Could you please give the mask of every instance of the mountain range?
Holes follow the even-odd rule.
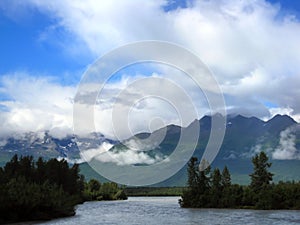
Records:
[[[268,121],[264,121],[254,117],[246,117],[239,115],[231,115],[227,117],[225,136],[220,151],[211,166],[222,168],[227,165],[232,175],[232,180],[236,183],[245,184],[249,182],[249,175],[252,171],[251,157],[261,151],[265,151],[268,155],[272,163],[271,171],[275,174],[274,180],[300,180],[300,133],[299,124],[290,117],[286,115],[277,115]],[[14,135],[0,139],[0,159],[2,166],[13,154],[26,155],[32,155],[36,158],[40,156],[47,158],[55,157],[60,158],[66,158],[71,162],[81,162],[81,170],[87,179],[92,178],[97,178],[103,181],[105,179],[92,170],[87,163],[80,160],[80,155],[79,146],[81,150],[98,149],[104,143],[110,143],[112,147],[109,151],[115,154],[124,151],[129,147],[123,143],[131,143],[138,138],[144,138],[159,132],[162,130],[158,130],[151,133],[143,133],[137,134],[133,137],[121,142],[105,138],[102,134],[93,133],[85,137],[81,137],[70,135],[62,138],[54,137],[48,132],[31,132],[20,135]],[[149,159],[162,159],[167,157],[172,153],[176,146],[183,128],[175,125],[170,125],[164,128],[165,136],[160,144],[152,149],[148,145],[146,153]],[[199,123],[200,127],[200,131],[198,143],[194,152],[194,156],[201,158],[207,143],[211,130],[211,126],[212,116],[205,116],[199,120],[195,120],[190,126],[194,123]],[[185,166],[173,176],[165,181],[154,186],[185,186],[187,175]],[[136,162],[135,165],[142,165],[144,162]],[[215,116],[222,116],[217,114]]]

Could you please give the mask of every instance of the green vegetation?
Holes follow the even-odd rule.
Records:
[[[121,190],[116,183],[110,182],[101,184],[98,180],[92,179],[87,183],[85,184],[85,188],[83,194],[84,200],[87,201],[93,201],[98,200],[96,201],[103,200],[127,200],[127,196],[122,188]]]
[[[70,216],[75,214],[75,205],[82,202],[82,193],[84,186],[84,182],[83,177],[79,175],[78,165],[74,165],[70,168],[67,162],[63,160],[59,161],[55,159],[52,159],[46,162],[41,158],[35,163],[32,156],[20,157],[20,158],[16,155],[2,168],[0,168],[0,216],[1,214],[0,222],[11,221],[35,220],[47,219],[64,216]]]
[[[183,187],[128,187],[124,189],[127,196],[180,196],[182,195],[185,188]]]
[[[107,183],[101,184],[96,180],[92,180],[87,183],[84,182],[84,177],[79,174],[79,168],[77,163],[70,167],[68,163],[64,160],[51,159],[45,162],[41,157],[35,163],[32,156],[27,156],[18,158],[16,154],[4,167],[0,167],[0,224],[10,222],[34,220],[46,220],[54,218],[75,215],[75,206],[80,203],[91,200],[106,200],[125,199],[127,198],[123,190],[119,188],[117,184],[113,183]]]
[[[263,152],[252,158],[254,169],[252,174],[250,174],[251,182],[250,186],[243,186],[231,183],[231,177],[227,167],[223,169],[222,174],[217,167],[212,172],[210,166],[202,170],[199,170],[198,166],[198,158],[192,157],[188,164],[188,188],[183,192],[182,197],[179,202],[182,207],[209,208],[240,208],[263,209],[300,209],[300,182],[286,182],[272,183],[273,174],[268,171],[272,164],[268,162],[268,156]],[[204,161],[200,163],[200,169],[206,162]]]

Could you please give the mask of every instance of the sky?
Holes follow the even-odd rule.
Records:
[[[225,99],[227,113],[254,116],[266,120],[277,114],[288,114],[300,123],[300,47],[299,43],[300,33],[300,2],[291,0],[231,0],[227,1],[223,0],[149,0],[145,1],[135,0],[88,1],[71,0],[55,1],[31,0],[1,0],[0,5],[0,119],[1,126],[0,137],[17,133],[47,130],[55,136],[61,137],[73,132],[73,104],[76,91],[83,74],[92,63],[103,55],[119,47],[136,41],[155,40],[170,42],[182,46],[197,55],[213,74],[221,89]],[[96,113],[95,122],[98,131],[108,136],[114,136],[111,122],[111,108],[114,103],[115,96],[134,81],[148,77],[167,78],[184,88],[195,104],[199,118],[210,113],[209,105],[203,94],[182,72],[165,65],[144,64],[131,66],[120,71],[106,84],[100,103],[95,107]],[[175,110],[167,102],[160,99],[140,99],[128,117],[132,132],[150,131],[171,123],[178,123],[178,117],[174,116]],[[178,101],[182,100],[176,91],[169,90],[169,96],[175,95]],[[164,83],[156,87],[158,93],[164,89]],[[129,135],[125,133],[120,135],[124,138]],[[151,83],[145,83],[145,89]],[[160,116],[162,120],[154,120]],[[196,118],[191,117],[189,122]]]

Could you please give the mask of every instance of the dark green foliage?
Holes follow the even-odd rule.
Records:
[[[268,162],[268,158],[266,154],[264,152],[260,152],[262,153],[258,154],[252,158],[252,162],[254,167],[254,170],[252,174],[250,174],[251,180],[250,188],[252,189],[253,193],[255,193],[254,199],[255,203],[255,207],[259,209],[271,209],[272,207],[272,203],[271,205],[272,199],[272,187],[270,183],[272,180],[273,174],[267,170],[271,167],[271,163]]]
[[[218,206],[223,207],[230,207],[232,204],[233,198],[232,200],[231,196],[233,192],[232,189],[231,180],[231,176],[227,167],[225,166],[222,172],[221,177],[221,187],[222,189],[221,198],[219,201],[219,202]]]
[[[272,208],[277,209],[300,209],[300,182],[280,182],[272,188],[273,192],[272,193],[272,200],[273,198],[272,204]]]
[[[222,172],[221,181],[222,186],[225,187],[230,187],[231,185],[231,176],[227,167],[228,166],[225,166]]]
[[[83,178],[79,173],[78,165],[74,164],[71,168],[64,160],[60,161],[53,159],[46,162],[41,158],[35,163],[32,156],[28,156],[19,158],[16,154],[4,167],[4,169],[0,168],[0,204],[0,223],[27,220],[36,220],[49,219],[57,217],[75,215],[75,205],[82,202]]]
[[[212,173],[210,173],[210,168],[200,171],[197,166],[198,159],[193,156],[188,165],[188,188],[183,192],[182,197],[179,202],[182,207],[189,207],[204,208],[208,207],[215,208],[240,208],[263,209],[300,209],[300,182],[280,182],[277,184],[271,183],[273,174],[268,171],[271,165],[266,154],[262,152],[251,159],[254,167],[254,171],[251,175],[251,184],[248,186],[243,186],[236,184],[231,184],[231,177],[227,167],[226,166],[220,174],[219,169],[214,169]]]
[[[210,176],[209,178],[210,170],[210,166],[205,169],[205,161],[202,161],[200,165],[204,170],[200,171],[197,165],[198,163],[198,159],[194,157],[192,157],[188,165],[188,187],[187,189],[183,191],[182,200],[181,198],[179,202],[182,207],[207,207],[209,203],[209,197],[208,197],[210,189]]]
[[[125,192],[115,183],[106,183],[102,184],[96,180],[91,180],[87,183],[84,182],[84,177],[79,174],[79,166],[75,164],[71,166],[64,160],[51,159],[45,162],[41,157],[35,163],[32,156],[19,157],[16,154],[2,169],[0,166],[0,223],[33,220],[45,220],[58,217],[75,215],[75,205],[88,200],[108,200],[127,199]]]
[[[254,192],[258,192],[265,189],[269,188],[270,183],[272,180],[273,174],[268,171],[268,170],[271,166],[271,163],[268,162],[268,158],[266,154],[263,152],[262,152],[251,159],[254,166],[254,171],[251,175],[250,173],[251,181],[250,187],[253,189]]]
[[[127,196],[124,191],[123,188],[119,188],[117,184],[113,182],[109,182],[101,184],[98,180],[92,179],[87,183],[85,185],[84,194],[84,198],[86,201],[105,200],[126,200]]]
[[[181,196],[183,192],[186,188],[184,187],[126,187],[125,190],[125,192],[127,196]]]
[[[197,187],[198,174],[197,171],[197,159],[196,157],[192,157],[189,162],[188,165],[188,170],[187,168],[188,174],[188,185],[191,189],[192,191],[196,189]]]
[[[216,205],[217,206],[221,204],[221,200],[223,188],[221,182],[222,179],[221,174],[218,168],[216,168],[213,172],[212,176],[211,187],[211,194],[210,192],[211,198],[210,196],[211,203],[212,205]]]
[[[101,184],[98,180],[92,179],[88,182],[88,188],[89,188],[91,192],[95,192],[100,190]]]

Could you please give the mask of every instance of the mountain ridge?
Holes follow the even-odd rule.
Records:
[[[232,172],[233,176],[233,180],[239,183],[246,183],[248,180],[247,174],[251,169],[251,157],[259,151],[265,151],[271,159],[275,168],[281,179],[296,179],[300,180],[300,175],[296,174],[298,172],[289,173],[287,168],[290,168],[291,164],[300,171],[300,155],[298,150],[300,147],[300,139],[299,124],[289,116],[285,115],[277,115],[267,121],[254,117],[246,117],[241,115],[231,116],[226,116],[226,130],[224,140],[220,150],[212,166],[217,167],[221,167],[227,165]],[[34,155],[35,158],[41,156],[46,158],[53,157],[67,158],[75,162],[80,156],[79,147],[83,149],[97,149],[104,142],[110,143],[115,146],[109,151],[121,152],[128,147],[120,142],[105,138],[102,134],[93,134],[85,138],[81,138],[74,135],[67,136],[61,139],[53,136],[46,132],[43,135],[32,132],[20,137],[9,137],[4,140],[0,140],[1,144],[0,149],[0,158],[2,162],[8,161],[11,155],[16,153],[20,155]],[[199,140],[193,155],[200,159],[206,146],[211,130],[211,121],[213,116],[221,116],[219,115],[207,115],[198,120],[195,120],[185,128],[172,124],[157,130],[152,133],[145,132],[137,134],[124,141],[129,141],[134,138],[141,139],[146,139],[152,134],[159,133],[165,129],[166,135],[160,144],[146,153],[151,157],[160,156],[160,158],[166,157],[172,153],[180,137],[182,129],[186,129],[194,123],[199,123],[200,129]],[[293,142],[290,146],[294,146],[295,156],[299,154],[299,158],[291,159],[287,160],[283,159],[279,160],[273,158],[274,152],[280,150],[282,144],[288,141]],[[161,186],[181,186],[185,184],[186,176],[186,167],[169,179],[159,184]],[[81,164],[83,172],[88,178],[99,176],[91,171],[87,164]],[[285,142],[281,140],[286,137]]]

